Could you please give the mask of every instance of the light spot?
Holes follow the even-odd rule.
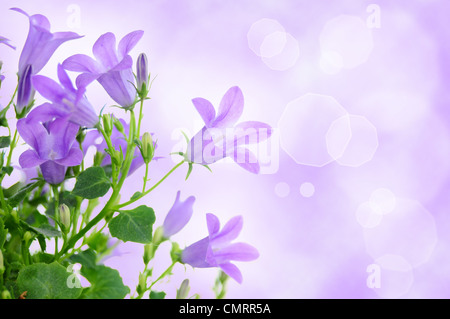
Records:
[[[352,115],[346,115],[333,122],[327,134],[327,146],[330,154],[340,165],[354,167],[358,167],[370,161],[373,157],[378,147],[378,137],[376,128],[368,119],[362,116]]]
[[[356,214],[356,218],[358,223],[364,228],[373,228],[377,226],[381,223],[383,217],[382,215],[375,212],[372,208],[369,202],[363,202],[357,209]]]
[[[299,58],[300,54],[300,50],[298,41],[289,33],[285,33],[286,42],[284,46],[282,51],[278,54],[271,57],[262,57],[262,61],[270,68],[277,71],[284,71],[289,69],[293,67],[297,62]],[[280,38],[280,36],[277,37]]]
[[[335,159],[328,153],[327,146],[326,136],[330,126],[335,120],[347,114],[346,110],[332,97],[318,94],[307,94],[299,98],[288,103],[278,123],[280,134],[280,144],[283,150],[292,157],[295,163],[312,166],[321,167],[333,161]]]
[[[249,30],[247,34],[247,39],[249,48],[257,55],[261,57],[264,56],[269,57],[278,54],[283,50],[284,46],[283,41],[280,41],[285,33],[285,29],[278,21],[273,19],[263,18],[253,23]]]
[[[333,52],[334,56],[339,55],[342,59],[342,64],[343,68],[352,69],[366,62],[367,61],[374,46],[371,29],[367,28],[366,22],[359,17],[347,15],[341,15],[328,21],[323,28],[319,38],[322,55],[327,56],[328,52]]]
[[[437,243],[437,232],[435,222],[433,217],[418,201],[409,199],[397,198],[394,210],[388,214],[384,215],[376,214],[383,217],[382,220],[376,227],[364,229],[364,238],[367,252],[375,259],[388,254],[398,255],[403,257],[406,261],[414,267],[416,267],[428,261]]]
[[[280,182],[275,185],[275,192],[278,197],[283,198],[287,197],[290,193],[290,187],[287,183],[283,182]]]
[[[372,193],[369,200],[370,206],[373,211],[377,213],[382,215],[387,214],[391,212],[395,209],[396,203],[396,198],[394,194],[389,189],[383,188],[379,188]]]
[[[300,194],[304,197],[308,198],[313,196],[315,192],[315,188],[313,184],[309,182],[305,182],[301,184],[300,189]]]
[[[374,290],[381,298],[398,298],[403,296],[411,290],[414,280],[413,268],[406,259],[398,255],[388,254],[380,257],[375,260],[375,263],[380,266],[381,271],[380,272],[381,278],[380,287]]]

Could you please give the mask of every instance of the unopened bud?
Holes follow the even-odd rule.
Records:
[[[146,291],[147,287],[147,275],[144,273],[140,273],[139,276],[139,282],[138,289],[138,293],[142,293]]]
[[[154,153],[154,149],[155,149],[151,135],[147,132],[143,134],[142,139],[141,153],[144,161],[147,165],[153,159]]]
[[[146,266],[154,256],[154,249],[153,244],[148,244],[144,245],[144,250],[143,261]]]
[[[148,61],[147,57],[145,53],[141,53],[138,58],[136,63],[137,73],[136,77],[137,79],[137,90],[138,94],[141,98],[145,98],[147,96],[148,92],[148,83],[149,79],[148,70]]]
[[[63,231],[67,233],[70,228],[71,224],[71,215],[70,208],[65,204],[61,204],[59,207],[59,219],[60,223],[63,227]]]
[[[105,114],[102,116],[103,126],[104,130],[107,135],[107,136],[111,136],[111,135],[113,128],[113,122],[112,118],[110,114]]]
[[[185,299],[189,296],[188,295],[190,289],[189,285],[189,281],[190,280],[186,279],[181,283],[179,290],[178,288],[176,295],[176,299]]]
[[[11,296],[10,292],[7,290],[3,290],[5,291],[2,291],[1,295],[1,299],[12,299]]]
[[[123,125],[121,121],[115,118],[112,118],[112,120],[113,124],[120,133],[124,134],[124,129]]]
[[[33,235],[30,231],[26,231],[23,236],[23,239],[26,244],[30,243],[31,239],[32,241]]]

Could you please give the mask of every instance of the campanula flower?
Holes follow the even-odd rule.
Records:
[[[205,124],[201,130],[190,140],[185,158],[190,162],[204,165],[211,164],[226,157],[231,157],[239,165],[245,169],[253,173],[259,173],[260,167],[255,155],[243,146],[247,144],[258,143],[270,137],[272,133],[272,128],[267,124],[261,122],[249,121],[235,125],[243,112],[244,102],[242,91],[236,86],[229,89],[222,98],[217,115],[213,105],[208,100],[201,98],[196,98],[192,100],[195,107],[201,116]]]
[[[23,14],[29,18],[29,32],[19,60],[19,70],[18,74],[19,78],[18,97],[16,108],[17,114],[22,114],[24,109],[29,106],[33,98],[33,94],[34,90],[31,85],[31,76],[39,73],[47,63],[53,54],[60,45],[67,41],[83,37],[73,32],[50,32],[50,25],[49,21],[45,16],[38,14],[30,16],[24,11],[18,8],[11,8],[13,10]]]
[[[69,121],[80,126],[91,128],[98,123],[99,119],[95,112],[93,107],[84,96],[85,89],[81,88],[75,89],[68,75],[61,65],[58,65],[58,77],[61,85],[49,78],[44,76],[38,75],[33,76],[32,83],[35,89],[45,98],[53,103],[46,103],[34,109],[27,117],[27,121],[36,120],[46,122],[56,117],[67,117]]]
[[[64,118],[58,118],[54,120],[43,124],[36,121],[27,122],[27,119],[20,119],[17,123],[17,129],[20,135],[23,139],[32,149],[26,151],[21,154],[19,158],[19,163],[22,168],[29,168],[39,166],[44,179],[51,184],[59,184],[64,180],[67,167],[76,166],[81,164],[83,158],[83,154],[76,142],[76,136],[79,129],[78,125],[69,122]]]
[[[228,275],[239,283],[243,280],[241,272],[231,261],[251,261],[257,259],[259,255],[258,251],[251,245],[244,243],[232,243],[233,240],[237,238],[243,227],[243,220],[242,216],[238,216],[234,217],[227,222],[224,227],[220,230],[220,221],[214,214],[207,214],[207,226],[209,235],[201,240],[189,246],[182,251],[181,256],[181,262],[192,266],[198,268],[218,267]]]
[[[173,205],[166,216],[162,226],[162,233],[164,238],[168,238],[179,232],[188,223],[192,216],[193,212],[193,205],[195,201],[195,197],[193,196],[188,197],[186,200],[182,201],[180,199],[180,191],[178,191],[176,197],[175,201]]]
[[[92,82],[96,80],[100,83],[114,101],[124,108],[128,108],[134,105],[136,98],[136,89],[134,85],[134,75],[132,69],[133,61],[129,53],[143,36],[143,31],[134,31],[123,37],[119,43],[118,48],[116,48],[116,39],[114,34],[110,32],[103,34],[95,43],[93,47],[93,52],[95,59],[83,54],[77,54],[66,59],[63,63],[64,68],[71,71],[82,72],[77,78],[77,87],[85,87]]]

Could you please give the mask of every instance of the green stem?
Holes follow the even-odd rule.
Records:
[[[132,200],[130,200],[124,203],[117,205],[114,207],[116,210],[122,208],[131,204],[145,196],[155,189],[157,187],[168,177],[179,167],[184,163],[184,160],[183,160],[176,165],[153,186],[149,189],[148,190],[143,192],[138,196],[137,196]]]
[[[70,239],[66,245],[62,249],[57,258],[61,257],[65,253],[70,249],[74,247],[77,242],[91,229],[96,225],[108,214],[114,211],[114,205],[119,197],[121,188],[127,176],[134,156],[135,148],[134,140],[135,134],[135,116],[133,111],[131,109],[130,114],[130,125],[128,142],[126,155],[124,163],[122,170],[120,179],[113,191],[110,198],[102,210],[78,233]]]
[[[156,280],[151,283],[147,290],[151,290],[152,287],[159,281],[165,277],[170,273],[177,262],[178,261],[174,261]]]
[[[141,120],[142,122],[143,114],[143,109],[144,99],[141,99],[140,102],[140,108],[138,120],[137,129],[137,135],[136,133],[137,138],[140,138]]]
[[[148,173],[149,163],[146,163],[145,166],[145,174],[143,180],[143,184],[142,193],[145,192],[147,182],[148,178]]]

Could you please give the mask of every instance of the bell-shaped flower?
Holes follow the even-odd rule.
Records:
[[[63,63],[63,67],[67,70],[78,72],[83,72],[77,78],[77,87],[85,87],[92,82],[96,80],[102,85],[105,90],[114,101],[124,108],[128,108],[134,105],[136,98],[136,89],[134,85],[133,62],[131,57],[128,53],[134,48],[143,35],[143,31],[134,31],[123,37],[119,43],[118,48],[116,48],[116,39],[114,34],[110,32],[103,34],[95,43],[93,47],[93,52],[95,59],[83,54],[77,54],[66,59]]]
[[[27,117],[28,121],[36,121],[46,122],[56,117],[67,117],[69,121],[80,126],[91,128],[95,126],[99,120],[93,107],[84,96],[85,88],[75,89],[68,75],[61,65],[58,65],[58,77],[61,84],[59,84],[52,79],[44,76],[38,75],[33,76],[32,83],[35,89],[45,98],[53,103],[46,103],[32,110]]]
[[[18,8],[11,8],[13,10],[23,14],[29,18],[29,32],[21,54],[19,60],[19,70],[18,74],[19,78],[18,97],[15,111],[19,114],[23,113],[23,109],[29,106],[33,98],[34,89],[32,88],[30,79],[32,75],[39,73],[47,63],[58,47],[65,42],[71,40],[83,37],[73,32],[58,32],[52,33],[50,30],[50,25],[49,21],[45,16],[38,14],[30,16],[24,11]]]
[[[182,201],[180,199],[180,191],[178,191],[176,197],[175,201],[173,205],[166,216],[162,226],[162,234],[164,238],[168,238],[174,235],[180,231],[188,223],[192,216],[193,212],[193,205],[195,201],[195,197],[193,196],[188,197],[186,200]]]
[[[226,157],[230,157],[239,165],[245,169],[253,173],[259,173],[260,169],[259,163],[255,155],[246,148],[245,145],[259,143],[269,138],[272,134],[272,128],[266,123],[251,121],[242,122],[236,125],[236,123],[242,114],[244,105],[244,98],[242,92],[239,87],[236,86],[229,89],[223,97],[220,103],[217,116],[214,107],[211,102],[203,98],[196,98],[192,100],[195,107],[201,116],[205,124],[203,128],[190,140],[185,158],[190,162],[205,165],[211,164]]]
[[[218,267],[228,275],[239,283],[242,283],[243,277],[238,267],[231,263],[231,261],[251,261],[257,259],[259,255],[258,251],[251,245],[244,243],[232,243],[233,240],[237,238],[241,231],[243,226],[243,220],[242,216],[236,216],[229,220],[221,230],[220,227],[220,221],[214,214],[207,214],[207,226],[209,235],[203,239],[185,248],[181,254],[181,262],[196,268]]]
[[[17,129],[20,135],[23,139],[32,149],[26,151],[21,154],[19,158],[19,163],[23,169],[39,166],[44,179],[51,184],[58,184],[64,181],[67,167],[76,166],[81,164],[83,158],[83,154],[76,142],[76,136],[79,130],[79,126],[69,122],[66,118],[58,118],[54,120],[43,124],[37,121],[28,121],[25,119],[20,119],[17,123]]]

